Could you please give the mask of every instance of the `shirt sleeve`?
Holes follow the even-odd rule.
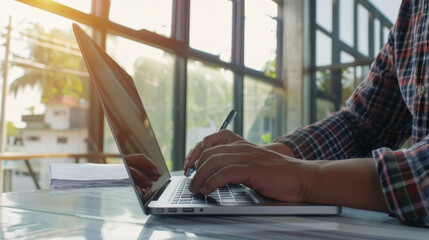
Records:
[[[357,157],[373,156],[376,162],[380,182],[389,208],[392,214],[404,222],[422,226],[429,226],[429,137],[407,149],[394,151],[390,149],[398,149],[411,134],[412,116],[402,97],[395,69],[393,49],[393,40],[394,30],[391,31],[388,42],[376,58],[367,77],[354,92],[346,103],[346,108],[316,123],[297,130],[276,140],[287,144],[298,158],[307,159],[347,159]]]
[[[387,201],[389,208],[394,215],[404,222],[416,225],[425,226],[429,226],[429,137],[407,149],[394,151],[388,148],[382,148],[372,151],[377,163],[377,169],[383,191]]]
[[[322,120],[303,128],[299,128],[291,134],[280,137],[276,141],[282,142],[290,146],[296,157],[304,159],[347,159],[357,157],[370,157],[373,149],[384,147],[398,149],[411,134],[412,116],[402,97],[395,68],[395,61],[393,51],[393,33],[390,33],[388,42],[377,56],[371,67],[369,74],[357,88],[346,102],[346,107],[342,110],[329,116]]]

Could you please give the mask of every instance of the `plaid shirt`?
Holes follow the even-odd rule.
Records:
[[[388,206],[392,213],[402,221],[416,225],[429,226],[429,117],[429,0],[403,0],[397,22],[390,32],[388,41],[376,58],[367,77],[357,88],[347,101],[344,109],[318,122],[304,128],[300,128],[288,135],[281,137],[277,140],[286,144],[292,149],[298,158],[309,159],[346,159],[372,156],[376,162],[380,181]],[[412,135],[412,148],[397,150]]]

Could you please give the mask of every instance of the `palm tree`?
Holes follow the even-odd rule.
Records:
[[[32,44],[29,44],[30,56],[30,60],[35,63],[44,65],[43,69],[37,68],[25,68],[22,76],[14,80],[10,86],[10,92],[16,95],[19,89],[23,89],[25,86],[40,87],[42,92],[41,102],[45,102],[50,99],[60,97],[66,95],[71,96],[78,100],[83,99],[87,99],[87,91],[89,83],[87,78],[69,73],[71,71],[75,71],[86,72],[84,63],[77,48],[73,42],[74,38],[71,32],[68,33],[58,29],[53,29],[48,34],[40,24],[32,23],[32,29],[21,33],[22,36],[28,38]]]

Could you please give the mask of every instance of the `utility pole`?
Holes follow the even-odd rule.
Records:
[[[2,93],[1,112],[1,116],[0,120],[1,128],[0,151],[2,153],[4,153],[6,149],[7,133],[7,125],[5,117],[6,102],[6,98],[8,94],[8,86],[7,82],[8,74],[9,62],[10,42],[12,26],[12,18],[13,17],[9,16],[9,23],[6,29],[7,29],[6,39],[5,46],[5,55],[3,65],[3,88]],[[3,191],[4,183],[4,175],[3,162],[4,161],[0,160],[0,193],[4,192]]]

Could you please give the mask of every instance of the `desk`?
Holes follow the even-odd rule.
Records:
[[[0,199],[0,220],[1,226],[0,239],[42,239],[62,238],[89,239],[208,239],[359,239],[428,239],[429,229],[402,225],[399,221],[382,213],[345,208],[342,214],[337,216],[219,216],[183,216],[171,217],[149,216],[144,215],[131,187],[81,189],[51,192],[47,190],[41,190],[30,192],[21,192],[3,193]]]

